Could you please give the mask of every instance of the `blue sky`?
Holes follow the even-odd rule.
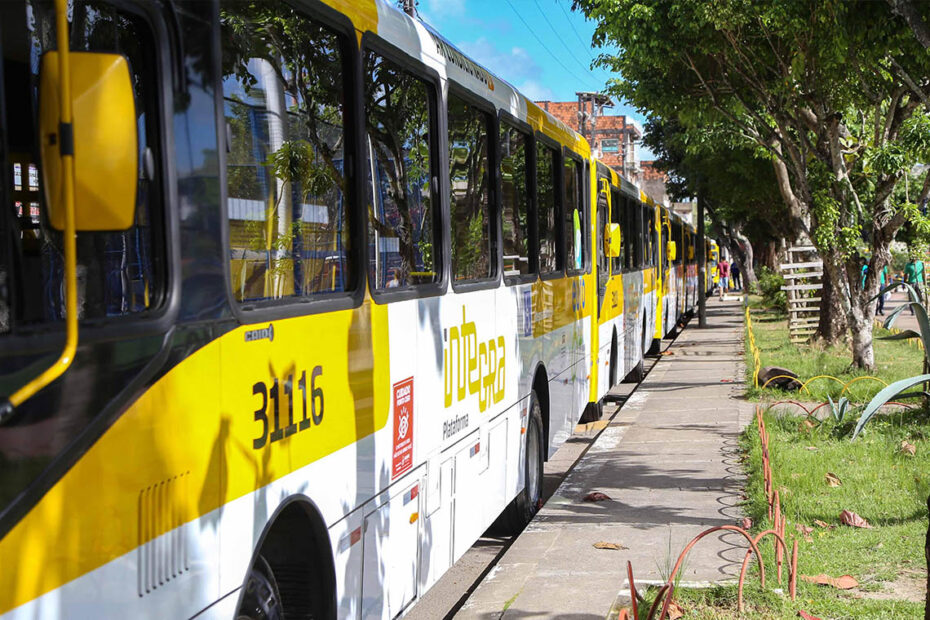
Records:
[[[586,20],[582,14],[571,10],[571,0],[419,0],[418,10],[421,17],[461,50],[495,74],[509,82],[533,100],[575,101],[577,91],[601,91],[612,75],[603,69],[589,67],[600,50],[590,47],[595,24]],[[613,110],[605,110],[609,114],[625,114],[643,124],[644,118],[631,107],[615,100]]]

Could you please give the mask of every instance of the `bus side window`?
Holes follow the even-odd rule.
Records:
[[[620,274],[624,268],[626,252],[629,242],[626,229],[625,208],[625,200],[617,189],[611,187],[612,199],[612,210],[611,221],[619,226],[621,231],[621,247],[618,256],[612,259],[612,266],[611,270],[612,274]]]
[[[582,164],[571,157],[565,157],[563,167],[563,183],[565,190],[565,207],[563,212],[565,237],[566,256],[568,271],[575,273],[582,272],[585,266],[584,238],[585,224],[586,220],[582,195],[584,184],[582,174]]]
[[[527,165],[527,156],[531,136],[502,121],[499,135],[501,159],[500,163],[503,255],[504,273],[505,277],[531,274],[534,270],[530,249],[528,175],[530,171]]]
[[[365,114],[371,164],[368,202],[370,259],[369,276],[373,289],[402,288],[419,284],[438,282],[440,278],[440,250],[437,220],[439,211],[433,197],[437,189],[432,182],[435,165],[431,140],[435,130],[434,105],[436,94],[434,86],[375,52],[367,51],[364,56],[363,77],[365,84]]]
[[[562,267],[562,253],[558,246],[558,215],[557,194],[558,154],[555,150],[541,142],[537,142],[537,162],[536,169],[537,191],[537,226],[539,262],[539,272],[543,275],[554,273],[560,271]]]
[[[659,235],[656,229],[656,209],[652,209],[649,215],[649,220],[650,237],[652,241],[652,252],[651,265],[655,267],[660,264],[659,256],[660,250]]]
[[[344,38],[282,3],[262,0],[250,4],[227,2],[221,8],[224,113],[229,137],[226,174],[231,286],[237,302],[318,296],[354,289],[349,262],[350,239],[346,203],[345,151]]]
[[[610,274],[609,270],[610,265],[605,246],[607,241],[605,231],[610,220],[607,198],[601,190],[603,186],[604,177],[598,176],[596,182],[597,190],[596,194],[595,235],[595,248],[598,291],[598,312],[600,313],[602,301],[606,293],[606,287]]]
[[[623,197],[625,214],[624,233],[628,240],[626,247],[625,266],[625,270],[632,270],[636,268],[637,264],[637,253],[639,245],[639,240],[637,239],[636,220],[638,217],[638,204],[629,198]]]
[[[0,39],[4,77],[0,90],[5,117],[0,119],[0,160],[9,164],[0,177],[0,196],[5,202],[0,219],[0,333],[17,332],[18,328],[60,322],[65,316],[63,232],[52,229],[47,216],[47,201],[60,199],[44,195],[41,164],[37,159],[39,58],[54,47],[55,17],[52,3],[5,1],[0,9]],[[127,58],[134,93],[138,142],[138,176],[135,214],[132,226],[124,231],[81,231],[76,235],[78,319],[91,320],[140,315],[161,305],[166,292],[166,251],[158,102],[158,75],[153,34],[144,19],[103,1],[73,3],[71,50],[122,54]]]
[[[450,93],[448,99],[448,126],[450,157],[450,178],[451,194],[450,201],[451,221],[452,273],[455,281],[488,279],[493,275],[495,266],[491,260],[491,225],[489,191],[489,137],[492,125],[491,116]]]

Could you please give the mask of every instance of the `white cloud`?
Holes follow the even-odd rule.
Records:
[[[536,101],[551,100],[555,99],[553,91],[534,80],[530,79],[514,86],[525,96],[532,101]]]
[[[481,37],[475,41],[460,44],[462,51],[494,74],[508,81],[513,82],[538,78],[541,71],[539,67],[527,51],[519,47],[512,47],[509,51],[498,49],[496,45],[485,37]]]
[[[464,17],[466,13],[465,0],[425,0],[426,8],[430,15],[436,19]]]

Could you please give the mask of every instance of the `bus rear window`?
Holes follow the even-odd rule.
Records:
[[[45,195],[37,141],[38,80],[41,55],[54,48],[55,18],[51,3],[12,1],[0,3],[0,45],[3,77],[0,127],[9,130],[0,132],[0,160],[6,164],[0,179],[0,200],[4,201],[0,215],[0,333],[58,322],[64,318],[65,308],[63,235],[48,224],[47,202],[56,198]],[[156,46],[147,25],[139,16],[119,10],[105,2],[73,2],[71,50],[116,52],[127,57],[134,89],[139,143],[139,176],[134,224],[128,231],[77,233],[78,319],[94,320],[141,314],[161,304],[166,282],[162,189],[157,180],[160,176],[159,136],[156,86],[158,82],[152,49]]]

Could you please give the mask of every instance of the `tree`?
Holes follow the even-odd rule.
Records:
[[[747,289],[757,282],[753,266],[754,246],[794,236],[785,206],[778,191],[775,177],[770,162],[730,137],[727,131],[708,127],[690,130],[677,122],[653,118],[646,123],[644,142],[657,156],[655,165],[668,173],[667,191],[675,200],[698,195],[704,196],[713,235],[728,249],[741,269]]]
[[[896,189],[913,164],[930,156],[930,118],[926,117],[930,83],[930,60],[901,19],[894,16],[886,3],[833,0],[720,0],[711,4],[696,0],[575,0],[575,5],[598,22],[594,41],[619,46],[620,53],[601,55],[598,63],[623,75],[610,89],[640,108],[664,119],[675,119],[690,128],[719,123],[748,147],[763,151],[771,163],[793,226],[810,236],[824,261],[826,294],[820,335],[832,340],[836,335],[834,316],[841,314],[848,322],[852,337],[853,364],[862,368],[873,368],[872,325],[880,269],[889,261],[888,246],[903,223],[923,218],[913,203],[902,201]],[[870,266],[864,287],[859,286],[862,263]]]

